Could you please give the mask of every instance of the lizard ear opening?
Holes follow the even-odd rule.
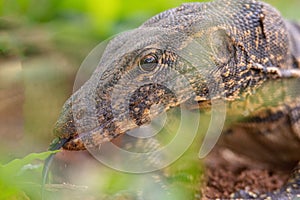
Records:
[[[226,64],[233,58],[234,54],[234,44],[230,37],[226,32],[226,31],[222,29],[218,29],[212,31],[209,36],[209,41],[212,53],[212,55],[213,59],[218,66]]]

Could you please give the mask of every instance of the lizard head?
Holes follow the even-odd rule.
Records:
[[[205,38],[220,37],[219,46],[224,45],[221,52],[211,45],[210,41],[202,40],[193,41],[191,37],[175,30],[151,28],[141,28],[121,34],[110,41],[105,50],[98,66],[88,81],[68,99],[63,108],[59,119],[56,124],[55,131],[59,138],[69,138],[63,148],[71,150],[83,149],[87,146],[96,146],[102,142],[109,141],[125,132],[151,122],[153,118],[166,111],[183,103],[198,105],[199,101],[208,101],[211,97],[210,91],[214,90],[214,94],[220,85],[215,83],[219,76],[219,65],[223,62],[233,62],[231,54],[231,48],[228,44],[223,32],[216,31],[209,31],[200,36]],[[194,52],[205,52],[200,55]]]
[[[228,4],[222,0],[209,4],[187,4],[160,14],[147,21],[139,28],[119,35],[109,42],[101,58],[99,65],[87,82],[67,100],[55,128],[55,132],[59,138],[64,139],[63,149],[76,150],[84,149],[88,146],[96,146],[105,141],[109,141],[126,132],[149,122],[161,113],[181,104],[197,105],[215,98],[223,98],[227,100],[234,100],[240,97],[241,93],[246,94],[248,90],[260,84],[267,78],[251,68],[255,62],[277,66],[279,57],[273,55],[274,59],[264,59],[273,57],[266,55],[265,47],[269,48],[270,37],[274,39],[272,31],[266,35],[263,20],[270,16],[262,16],[263,5],[252,1],[245,3],[237,1],[233,1],[235,5]],[[279,54],[286,55],[285,48],[279,47],[273,45],[270,49]],[[279,29],[283,26],[279,16],[277,21]],[[251,36],[256,37],[256,33],[261,35],[254,40]],[[231,16],[227,13],[236,13]],[[285,34],[281,37],[286,39]],[[272,16],[277,19],[277,15]]]

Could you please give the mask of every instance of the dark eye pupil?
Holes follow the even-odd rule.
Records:
[[[143,62],[143,64],[157,63],[156,62],[156,58],[153,56],[149,56],[145,58]]]
[[[158,59],[157,58],[155,55],[148,55],[143,58],[142,59],[140,63],[140,66],[143,71],[147,71],[148,72],[154,70],[158,63]]]

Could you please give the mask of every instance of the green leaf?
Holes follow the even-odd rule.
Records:
[[[18,172],[20,172],[23,167],[29,164],[35,160],[44,160],[49,156],[54,153],[59,152],[57,151],[46,151],[48,152],[38,153],[32,153],[21,159],[15,159],[10,162],[9,163],[0,165],[0,173],[4,173],[7,175],[18,174]]]
[[[59,151],[46,151],[48,152],[36,153],[32,153],[20,159],[15,159],[6,164],[0,164],[0,200],[5,199],[36,199],[40,198],[40,192],[41,170],[43,165],[40,163],[36,164],[35,161],[40,160],[44,160],[52,154]]]

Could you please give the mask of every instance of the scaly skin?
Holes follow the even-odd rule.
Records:
[[[210,3],[190,3],[164,12],[148,20],[136,30],[119,35],[109,43],[101,59],[99,66],[88,81],[66,101],[54,132],[59,139],[54,142],[51,149],[62,146],[64,150],[83,150],[87,147],[93,147],[117,137],[128,131],[148,123],[159,114],[183,103],[190,105],[190,109],[194,109],[209,105],[212,99],[222,99],[228,103],[228,112],[231,117],[225,128],[224,133],[218,144],[264,163],[283,165],[300,161],[300,99],[296,92],[289,92],[294,86],[298,87],[300,52],[300,29],[298,25],[284,20],[276,10],[267,4],[253,0],[217,0]],[[285,187],[280,193],[271,193],[266,195],[273,198],[280,197],[292,198],[299,194],[299,169],[293,180],[294,185]],[[229,132],[235,134],[243,134],[252,139],[248,148],[240,148]],[[258,150],[264,152],[259,156],[256,152],[255,140],[258,144]],[[268,93],[274,85],[278,86],[272,94]],[[128,108],[124,108],[124,99],[129,102]],[[252,197],[245,193],[241,197]],[[270,104],[265,103],[271,97]],[[259,196],[264,199],[265,193]],[[213,92],[216,88],[221,92]],[[58,145],[58,141],[65,141]],[[281,153],[275,154],[276,150]]]

